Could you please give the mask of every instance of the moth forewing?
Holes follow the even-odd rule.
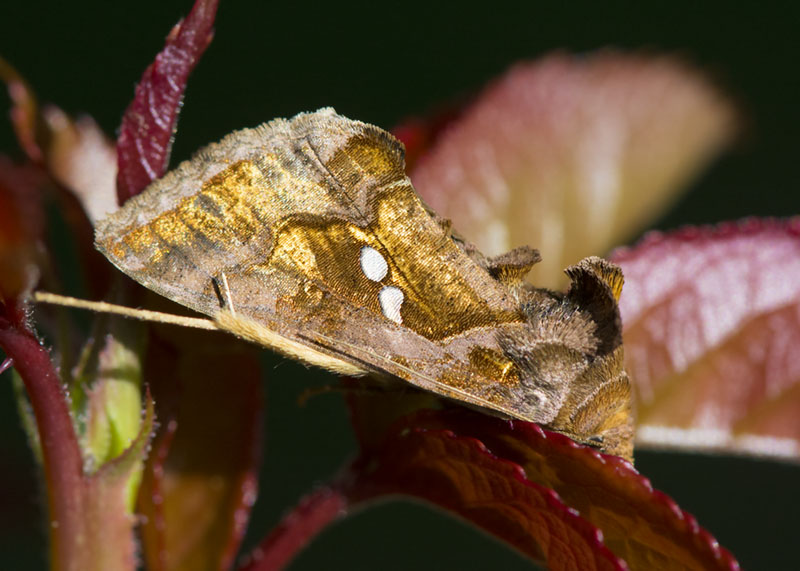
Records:
[[[539,254],[525,247],[496,258],[486,258],[449,231],[449,227],[422,203],[404,172],[403,146],[384,130],[339,116],[330,108],[236,132],[198,153],[97,225],[96,246],[121,270],[154,291],[212,317],[224,329],[298,359],[343,374],[383,373],[397,376],[421,388],[513,417],[550,424],[569,406],[572,383],[584,378],[594,361],[619,345],[615,292],[621,276],[615,268],[594,260],[572,268],[573,290],[566,297],[530,288],[522,279]]]

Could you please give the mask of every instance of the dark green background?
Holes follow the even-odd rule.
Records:
[[[556,6],[552,3],[463,2],[449,6],[417,1],[315,6],[309,3],[222,0],[216,38],[190,81],[174,152],[174,162],[232,130],[330,104],[346,115],[387,127],[460,94],[471,92],[518,60],[535,57],[554,49],[586,51],[608,46],[681,53],[713,73],[741,103],[750,127],[742,144],[713,167],[678,206],[659,223],[665,229],[688,223],[708,223],[751,215],[790,215],[798,212],[798,145],[800,126],[797,13],[775,6],[741,6],[726,2],[678,3],[648,6],[584,2]],[[113,134],[139,75],[160,48],[171,25],[190,8],[190,0],[132,2],[4,2],[0,10],[0,53],[18,67],[44,100],[53,101],[71,113],[88,112]],[[696,517],[750,569],[800,568],[797,544],[800,469],[794,466],[738,459],[639,453],[636,466]],[[468,528],[420,506],[396,503],[362,513],[325,532],[295,563],[293,569],[528,568],[522,559]],[[280,359],[268,359],[266,445],[261,497],[250,539],[260,537],[299,496],[330,475],[354,447],[339,396],[316,397],[304,408],[296,407],[296,394],[310,383],[325,383],[331,379]],[[0,568],[43,568],[45,556],[36,473],[17,422],[7,373],[0,378]],[[7,120],[0,121],[0,148],[16,154]],[[0,107],[8,106],[3,93]]]

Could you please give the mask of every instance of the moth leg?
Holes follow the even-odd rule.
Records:
[[[227,309],[222,309],[214,317],[215,324],[221,329],[229,332],[239,337],[275,351],[289,357],[342,375],[357,376],[369,373],[366,369],[352,363],[313,349],[307,345],[283,335],[254,320],[242,315],[235,315]]]
[[[317,387],[306,388],[298,397],[298,405],[303,406],[313,397],[325,394],[340,393],[343,395],[370,396],[384,395],[387,393],[405,393],[409,392],[407,383],[397,383],[398,386],[390,385],[381,382],[373,377],[370,377],[370,383],[362,383],[357,386],[350,384],[327,384]]]
[[[409,410],[414,408],[436,406],[440,402],[434,394],[428,391],[421,390],[406,382],[391,376],[373,374],[363,378],[351,377],[345,378],[338,384],[327,384],[317,387],[308,388],[301,393],[297,400],[299,405],[303,406],[313,397],[325,394],[338,393],[345,397],[370,398],[374,397],[383,398],[390,395],[396,398],[401,397],[407,404]],[[485,408],[479,407],[475,409],[486,412]]]

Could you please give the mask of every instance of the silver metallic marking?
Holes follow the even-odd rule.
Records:
[[[379,293],[379,301],[383,314],[389,319],[399,324],[403,323],[400,311],[404,299],[404,295],[401,289],[393,286],[385,286]]]
[[[376,250],[370,246],[365,246],[361,248],[360,258],[360,262],[363,273],[369,279],[376,282],[382,281],[386,276],[388,272],[388,264],[382,255]]]

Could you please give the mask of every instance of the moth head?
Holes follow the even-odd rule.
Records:
[[[518,331],[498,333],[498,341],[504,353],[515,365],[519,373],[519,382],[512,399],[518,402],[524,416],[598,449],[632,459],[632,427],[630,383],[624,368],[620,315],[617,302],[622,288],[622,273],[618,267],[600,258],[588,258],[565,270],[572,282],[566,295],[528,287],[520,292],[521,308],[528,323]]]

